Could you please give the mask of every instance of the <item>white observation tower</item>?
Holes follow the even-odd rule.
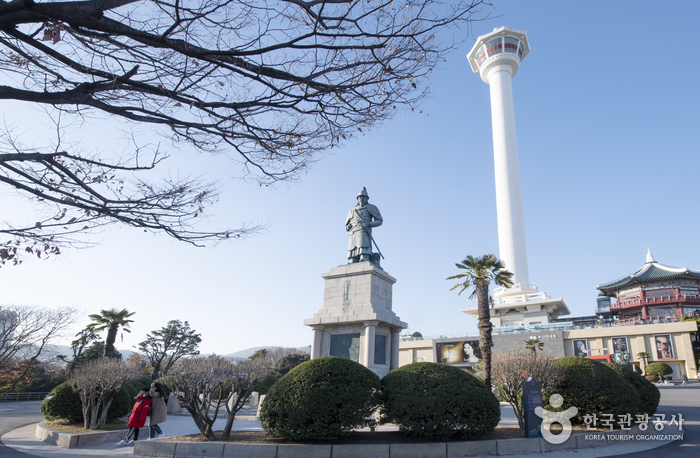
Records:
[[[535,312],[535,302],[539,311],[551,308],[544,305],[553,301],[544,293],[538,293],[537,287],[529,282],[527,255],[515,119],[512,86],[512,78],[517,74],[521,62],[530,51],[526,32],[500,27],[485,35],[480,36],[467,56],[473,71],[480,74],[482,80],[490,86],[498,228],[499,255],[507,270],[513,273],[513,287],[509,289],[498,288],[493,292],[498,304],[530,302],[529,306],[522,307],[520,318],[513,316],[507,322],[511,324],[519,323],[525,326],[529,325],[528,311]],[[568,310],[559,297],[560,306],[552,309],[544,323],[563,314],[568,314]],[[504,326],[499,317],[493,320],[496,327]],[[543,324],[541,315],[532,324]],[[471,314],[467,309],[462,310]]]

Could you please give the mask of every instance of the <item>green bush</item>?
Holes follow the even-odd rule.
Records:
[[[657,375],[658,372],[661,372],[662,375],[667,375],[672,374],[673,370],[669,365],[662,362],[653,362],[646,367],[645,371],[647,375]]]
[[[82,407],[79,395],[73,390],[68,382],[64,382],[53,389],[45,398],[41,404],[40,410],[45,419],[50,421],[58,419],[64,419],[73,422],[81,422],[83,418],[82,413]]]
[[[272,374],[268,374],[259,382],[258,382],[253,390],[257,392],[261,396],[266,395],[269,390],[281,377]]]
[[[445,439],[451,437],[475,438],[493,430],[500,422],[500,407],[498,399],[487,388],[484,383],[466,372],[454,367],[436,363],[419,362],[407,365],[392,371],[383,378],[382,409],[382,422],[392,422],[397,424],[401,432],[433,439]]]
[[[70,386],[69,381],[59,385],[50,392],[41,404],[41,412],[46,420],[64,419],[73,422],[83,422],[81,399],[79,395]],[[117,394],[110,406],[107,416],[107,421],[113,421],[129,414],[133,407],[134,402],[133,397],[137,395],[141,388],[145,386],[149,386],[152,382],[151,378],[146,377],[135,381],[127,383]]]
[[[643,375],[643,371],[641,369],[638,365],[633,365],[634,372],[640,375]]]
[[[275,374],[280,377],[286,375],[290,370],[299,365],[305,362],[310,360],[310,355],[304,354],[295,353],[284,357],[277,361],[274,368]]]
[[[367,368],[350,360],[331,356],[327,356],[306,362],[294,368],[270,388],[261,409],[261,424],[268,435],[285,437],[293,440],[310,441],[332,441],[348,433],[353,429],[362,426],[378,405],[378,393],[381,388],[379,377]]]
[[[613,370],[600,362],[577,356],[570,356],[557,360],[568,370],[568,378],[556,388],[543,396],[543,408],[550,410],[559,411],[573,407],[578,408],[578,414],[571,419],[573,424],[584,424],[583,416],[595,414],[597,418],[611,414],[617,419],[619,415],[630,414],[634,416],[638,413],[641,400],[639,395],[632,386]],[[560,394],[563,398],[563,405],[555,410],[549,403],[549,397],[554,394]]]
[[[132,411],[134,403],[136,402],[133,398],[138,395],[142,387],[149,387],[154,381],[149,377],[142,377],[142,378],[126,383],[118,393],[110,406],[107,417],[107,421],[112,421],[128,415]]]
[[[660,399],[660,393],[657,387],[643,376],[628,368],[617,364],[605,363],[605,365],[611,368],[626,380],[636,391],[640,398],[639,411],[640,415],[645,413],[651,416],[656,412]]]

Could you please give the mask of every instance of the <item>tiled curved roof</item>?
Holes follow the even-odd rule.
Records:
[[[599,285],[596,289],[603,290],[607,290],[615,288],[619,288],[630,284],[651,282],[683,277],[688,278],[696,278],[700,279],[700,271],[683,268],[676,268],[663,265],[653,261],[646,263],[641,267],[629,274],[616,280]]]

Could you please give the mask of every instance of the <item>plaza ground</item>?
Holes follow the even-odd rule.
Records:
[[[684,439],[673,442],[655,442],[639,441],[591,449],[581,449],[568,452],[557,452],[557,457],[570,455],[579,458],[610,456],[637,456],[652,448],[655,455],[659,454],[667,458],[697,456],[700,451],[700,382],[690,382],[687,386],[673,385],[660,387],[661,393],[661,401],[658,412],[670,419],[672,415],[682,415],[684,419],[683,428]],[[93,456],[133,456],[133,449],[129,447],[119,448],[110,443],[77,449],[63,449],[37,440],[33,435],[36,423],[42,420],[39,410],[40,402],[36,401],[0,403],[0,455],[4,458],[28,458],[35,456],[58,458]],[[198,433],[189,416],[170,416],[163,428],[168,436],[172,436]],[[259,422],[242,417],[234,422],[234,430],[260,431]],[[509,408],[502,406],[503,418],[501,424],[516,424],[516,420]],[[531,457],[543,457],[542,453],[510,456]],[[678,432],[664,431],[668,434],[675,434]]]

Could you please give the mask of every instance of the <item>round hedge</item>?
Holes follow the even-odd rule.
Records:
[[[327,356],[305,362],[296,367],[271,386],[262,405],[260,417],[262,426],[268,435],[303,441],[332,441],[348,433],[354,428],[362,427],[378,405],[378,393],[381,388],[379,377],[367,368],[350,360],[331,356]]]
[[[83,422],[82,410],[82,406],[79,394],[72,389],[69,382],[64,382],[52,390],[42,402],[41,407],[41,412],[45,419],[49,420],[64,419],[73,422]],[[141,388],[145,386],[150,386],[152,380],[147,376],[135,381],[129,382],[119,391],[109,407],[107,418],[108,421],[113,421],[127,415],[131,412],[134,402],[133,397],[137,395]]]
[[[673,373],[673,369],[667,364],[662,362],[653,362],[646,366],[645,371],[646,375],[657,375],[658,372],[661,372],[662,375],[668,375]]]
[[[640,374],[628,368],[618,364],[603,363],[612,369],[626,380],[636,391],[639,395],[640,399],[639,410],[640,415],[645,413],[651,416],[656,412],[660,399],[660,393],[657,387]]]
[[[382,411],[382,423],[391,422],[397,424],[401,432],[433,439],[444,439],[452,437],[475,438],[494,430],[500,420],[500,405],[498,400],[481,380],[456,367],[435,363],[420,362],[407,365],[392,371],[383,378]]]
[[[263,377],[261,381],[256,384],[253,391],[257,391],[260,396],[266,395],[269,390],[281,377],[272,374],[268,374]]]
[[[51,421],[59,419],[64,419],[73,422],[81,422],[83,418],[81,401],[79,395],[73,390],[68,382],[64,382],[53,389],[45,398],[41,404],[40,410],[45,419]]]
[[[583,416],[595,414],[597,418],[611,414],[617,419],[619,415],[630,414],[634,416],[638,413],[641,401],[639,395],[629,383],[612,369],[599,362],[579,356],[572,356],[557,359],[567,369],[568,375],[567,379],[556,388],[543,396],[543,407],[549,410],[560,411],[573,406],[578,409],[578,414],[571,419],[573,424],[584,424]],[[555,410],[549,403],[549,397],[554,394],[560,394],[563,398],[563,405]]]

